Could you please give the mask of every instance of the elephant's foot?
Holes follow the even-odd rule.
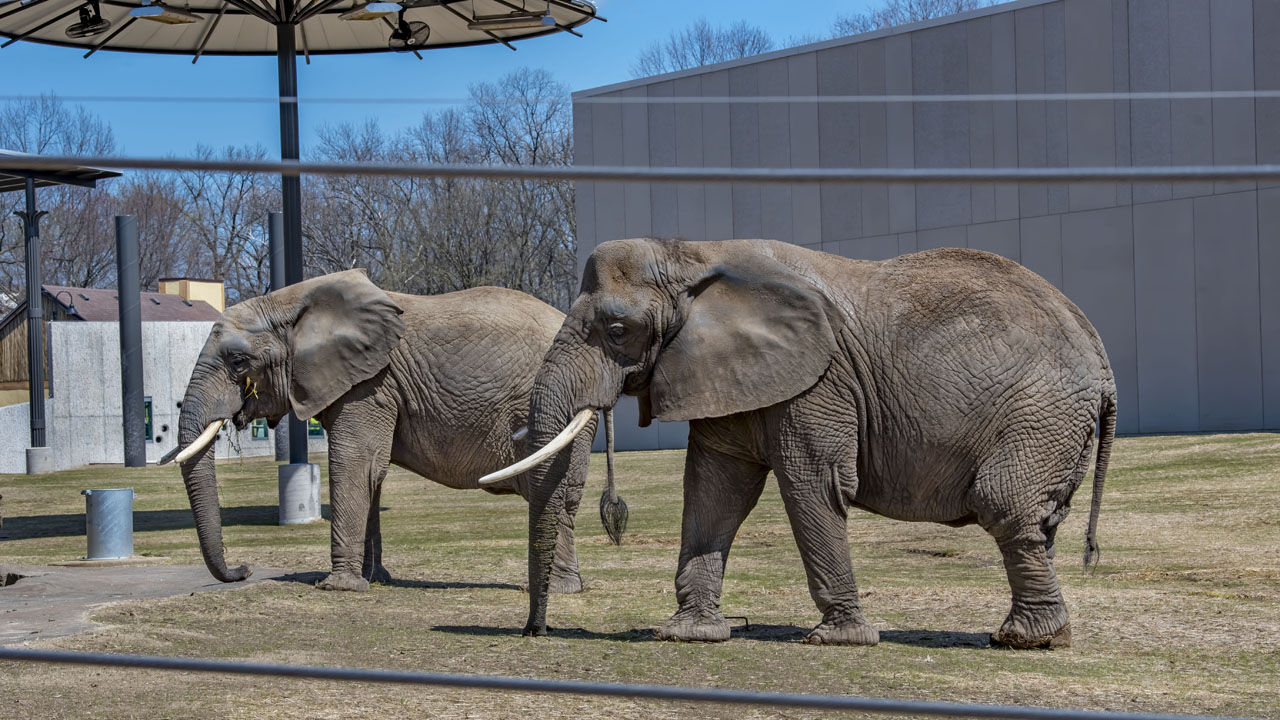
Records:
[[[665,623],[655,630],[655,637],[660,640],[695,642],[721,642],[730,639],[730,625],[719,611],[707,611],[693,610],[677,612]]]
[[[380,563],[374,566],[367,566],[362,569],[361,576],[370,583],[391,583],[392,577],[387,569]]]
[[[851,645],[872,646],[879,643],[879,631],[863,620],[859,619],[841,622],[831,621],[824,621],[814,628],[805,638],[805,642],[817,645]]]
[[[558,571],[554,568],[550,575],[548,588],[550,593],[571,594],[581,592],[586,588],[579,574],[575,571]]]
[[[1011,613],[1000,628],[990,636],[992,645],[1018,649],[1053,648],[1065,648],[1071,646],[1071,632],[1065,608],[1059,607],[1052,612],[1033,615],[1026,613]]]
[[[361,576],[343,572],[344,573],[332,573],[316,583],[316,587],[322,590],[339,590],[359,592],[365,592],[369,590],[369,582]]]

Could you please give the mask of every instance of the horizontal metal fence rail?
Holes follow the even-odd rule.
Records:
[[[1280,99],[1280,90],[1255,90],[1200,90],[1176,91],[993,93],[880,94],[834,95],[743,95],[721,96],[678,95],[662,96],[578,95],[571,100],[576,104],[609,105],[738,104],[846,103],[871,104],[995,102],[1192,101],[1197,100]],[[311,105],[334,104],[380,105],[461,105],[473,101],[467,97],[371,97],[225,96],[178,96],[58,95],[63,102],[103,104],[108,103],[200,104],[290,104]],[[0,94],[0,101],[38,100],[40,95]],[[496,98],[506,104],[529,104],[529,98]],[[570,103],[570,96],[556,96],[541,102],[548,103]]]
[[[331,667],[283,665],[169,657],[0,648],[0,660],[261,676],[266,676],[492,690],[775,707],[852,711],[882,714],[964,718],[993,718],[1007,720],[1245,720],[1234,718],[1170,714],[1098,711],[875,698],[655,685],[609,683],[496,676]]]
[[[110,169],[161,170],[268,173],[294,176],[308,174],[409,177],[504,179],[546,179],[568,181],[686,183],[850,184],[930,184],[1120,182],[1280,181],[1280,164],[1110,167],[959,168],[723,168],[675,167],[353,163],[332,161],[285,161],[31,155],[5,156],[6,167],[21,170],[53,169],[70,165]]]

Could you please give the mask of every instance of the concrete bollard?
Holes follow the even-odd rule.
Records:
[[[132,488],[94,489],[81,491],[86,498],[86,529],[88,548],[87,560],[121,559],[131,557],[133,553],[133,518],[132,503],[136,496]]]
[[[321,520],[320,483],[320,469],[318,465],[309,463],[279,465],[278,470],[279,504],[278,522],[282,525],[306,523]]]

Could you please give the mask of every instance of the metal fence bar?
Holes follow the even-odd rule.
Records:
[[[46,169],[70,164],[108,169],[138,169],[267,173],[294,176],[303,174],[498,179],[546,179],[568,181],[692,183],[864,184],[1038,183],[1101,182],[1280,181],[1280,164],[1112,167],[961,168],[725,168],[442,164],[347,163],[332,161],[218,160],[165,158],[26,155],[5,158],[8,166],[19,169]]]
[[[1170,714],[1099,711],[876,698],[637,684],[627,684],[478,675],[331,667],[283,665],[172,657],[0,648],[0,660],[153,669],[258,676],[267,676],[495,690],[744,705],[852,711],[897,715],[1016,720],[1243,720],[1231,718]]]
[[[612,95],[580,95],[571,99],[574,104],[662,105],[681,104],[729,104],[846,103],[861,104],[957,102],[1109,101],[1173,101],[1280,98],[1280,90],[1254,90],[1149,91],[1127,92],[989,93],[814,95],[666,96],[639,97]],[[391,105],[460,105],[473,101],[467,97],[402,97],[194,96],[133,96],[59,95],[63,102],[107,103],[218,104],[264,104],[293,103],[310,105],[331,104]],[[18,101],[38,99],[38,95],[2,94],[0,101]],[[529,104],[529,98],[496,98],[507,104]],[[542,102],[549,103],[570,103],[569,96],[557,96]]]

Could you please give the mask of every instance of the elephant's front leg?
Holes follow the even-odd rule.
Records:
[[[331,574],[317,583],[317,587],[326,590],[367,591],[370,585],[363,572],[366,564],[367,534],[370,527],[377,533],[376,513],[380,487],[388,466],[396,417],[372,395],[346,403],[329,422],[329,471],[331,514]],[[380,532],[371,538],[380,550]]]
[[[720,602],[724,571],[731,544],[741,524],[758,501],[768,470],[765,466],[731,457],[703,446],[692,437],[686,457],[681,547],[675,584],[679,609],[667,622],[656,630],[656,638],[664,640],[702,641],[724,641],[730,637],[730,628],[720,609]]]
[[[853,464],[827,463],[811,456],[793,461],[785,461],[775,471],[786,511],[805,567],[810,595],[823,615],[820,623],[805,639],[812,644],[875,645],[879,640],[879,632],[867,622],[860,607],[857,585],[852,571],[847,534],[847,512],[844,498],[856,492]]]

